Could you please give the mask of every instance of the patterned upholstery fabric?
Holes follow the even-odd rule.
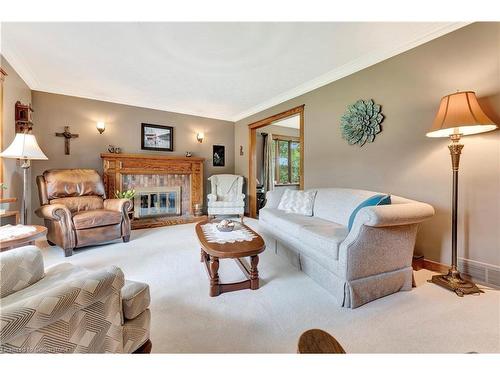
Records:
[[[150,297],[149,285],[141,282],[131,281],[125,281],[125,285],[122,289],[122,293],[123,311],[125,319],[133,319],[146,310],[149,306],[151,300]]]
[[[123,272],[116,266],[96,271],[91,271],[68,264],[60,264],[47,270],[46,275],[37,282],[5,297],[0,299],[0,352],[19,353],[115,353],[128,352],[124,345],[125,330],[123,322],[122,299],[121,289],[125,284]],[[138,317],[145,313],[148,317],[136,323],[134,319],[124,321],[136,328],[133,333],[127,332],[128,348],[137,349],[136,342],[142,341],[141,346],[149,337],[149,312],[146,304],[142,303],[144,310]],[[33,251],[32,246],[13,250],[0,254],[0,262],[11,252],[16,252],[18,256],[30,256]],[[4,273],[3,266],[1,277]]]
[[[208,215],[243,215],[244,211],[244,200],[245,196],[242,192],[243,188],[243,176],[225,174],[214,175],[209,178],[211,185],[211,194],[208,195]]]
[[[23,289],[39,281],[44,275],[44,269],[43,258],[41,254],[35,246],[27,246],[23,252],[21,252],[14,250],[2,253],[2,257],[0,259],[0,298],[6,297],[13,293]]]
[[[126,320],[123,326],[123,348],[124,352],[128,353],[132,353],[140,347],[149,339],[151,314],[149,309],[147,309],[134,319],[132,320]]]

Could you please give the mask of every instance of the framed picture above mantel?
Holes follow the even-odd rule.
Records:
[[[141,123],[141,150],[164,151],[173,151],[173,134],[174,128],[170,126],[157,125],[145,123]]]

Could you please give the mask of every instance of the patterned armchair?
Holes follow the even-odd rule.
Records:
[[[209,180],[211,183],[211,194],[208,194],[208,216],[225,215],[238,215],[241,219],[243,218],[245,202],[244,201],[245,196],[242,192],[243,188],[243,177],[238,175],[224,174],[210,176]]]
[[[74,248],[96,244],[122,238],[124,242],[128,242],[130,237],[130,223],[128,212],[131,202],[127,199],[105,199],[105,191],[101,177],[95,170],[87,169],[62,169],[45,171],[42,176],[37,176],[37,183],[41,207],[35,211],[38,216],[44,219],[45,225],[48,229],[47,238],[50,244],[56,244],[64,249],[65,256],[71,256]]]
[[[95,271],[84,269],[65,262],[44,270],[43,256],[36,246],[27,246],[0,253],[0,353],[117,353],[150,352],[151,348],[150,333],[149,286],[143,283],[125,280],[122,271],[114,266]]]

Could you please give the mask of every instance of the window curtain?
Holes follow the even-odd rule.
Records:
[[[274,160],[274,156],[273,139],[272,134],[268,133],[268,134],[264,136],[264,154],[263,183],[263,187],[265,192],[274,190],[275,171]]]

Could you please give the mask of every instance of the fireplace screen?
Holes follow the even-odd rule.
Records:
[[[136,194],[134,198],[134,217],[139,218],[144,217],[173,215],[177,216],[181,214],[181,187],[151,187],[148,188],[136,190]]]

